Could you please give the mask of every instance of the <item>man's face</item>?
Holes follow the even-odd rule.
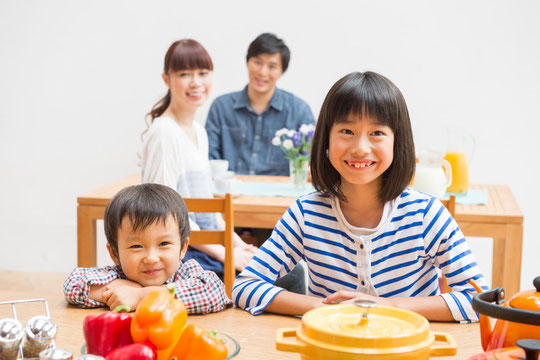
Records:
[[[247,64],[249,79],[249,89],[254,92],[260,94],[266,94],[274,91],[275,85],[277,81],[283,73],[282,68],[281,56],[279,53],[271,54],[263,53],[248,59]]]

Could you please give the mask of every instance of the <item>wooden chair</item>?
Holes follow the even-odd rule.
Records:
[[[441,200],[442,204],[444,205],[451,215],[453,218],[455,215],[455,195],[450,195],[449,199],[447,200]],[[439,287],[441,291],[441,293],[447,293],[452,291],[451,289],[448,285],[445,277],[441,273],[441,277],[439,279]]]
[[[225,230],[204,230],[192,231],[190,235],[190,245],[196,245],[217,244],[225,246],[224,281],[227,295],[232,299],[232,289],[236,273],[234,263],[234,253],[233,236],[234,226],[233,217],[232,198],[230,194],[226,194],[224,198],[185,198],[184,200],[187,206],[189,212],[209,213],[214,212],[222,213],[225,221]]]

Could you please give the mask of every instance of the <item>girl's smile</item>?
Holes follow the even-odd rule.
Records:
[[[394,134],[390,127],[384,125],[367,115],[360,117],[351,114],[342,122],[335,122],[330,130],[328,156],[331,164],[341,176],[342,184],[363,185],[380,181],[382,174],[392,165],[393,157]]]

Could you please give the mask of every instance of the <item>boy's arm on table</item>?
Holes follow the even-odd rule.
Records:
[[[103,293],[107,285],[111,284],[114,280],[129,281],[120,279],[120,274],[118,266],[108,266],[101,268],[75,268],[64,283],[63,288],[65,297],[68,302],[86,308],[106,306],[103,300]]]
[[[176,297],[183,302],[186,307],[188,314],[204,314],[223,310],[231,301],[227,296],[224,284],[214,272],[205,270],[194,260],[188,260],[182,264],[182,267],[174,281]]]

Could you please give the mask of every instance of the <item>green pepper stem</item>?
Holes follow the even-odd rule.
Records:
[[[175,295],[175,287],[174,283],[170,283],[166,285],[166,287],[171,295]]]
[[[122,312],[126,312],[129,313],[131,310],[129,306],[123,305],[119,305],[115,309],[111,310],[118,313]]]

